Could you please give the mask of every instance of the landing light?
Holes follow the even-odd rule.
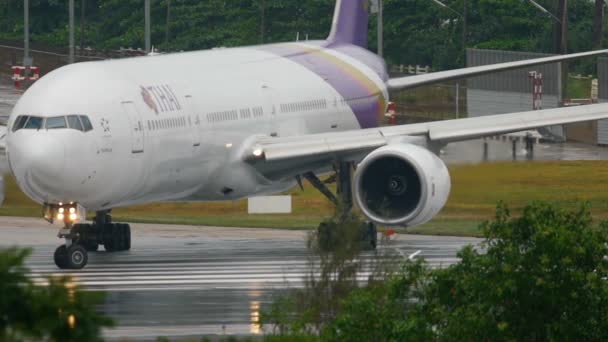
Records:
[[[86,209],[80,205],[72,202],[71,204],[45,204],[44,211],[44,218],[48,221],[52,223],[56,220],[57,221],[65,221],[71,223],[76,223],[86,217]]]
[[[260,148],[258,148],[253,150],[253,154],[254,156],[259,158],[260,157],[263,155],[263,150]]]

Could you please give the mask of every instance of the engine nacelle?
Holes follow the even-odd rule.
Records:
[[[425,223],[432,219],[444,206],[448,198],[451,187],[450,175],[446,166],[442,160],[425,148],[410,144],[400,143],[385,146],[378,149],[369,154],[358,166],[354,180],[354,199],[365,215],[371,220],[379,224],[386,225],[411,227]]]

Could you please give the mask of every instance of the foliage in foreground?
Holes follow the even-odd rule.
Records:
[[[101,328],[113,325],[110,319],[96,312],[94,306],[103,300],[103,295],[99,293],[85,292],[77,289],[68,277],[48,279],[48,285],[40,285],[33,283],[27,275],[29,271],[24,265],[24,260],[30,255],[30,250],[13,248],[0,251],[0,341],[24,341],[39,340],[62,341],[101,341]]]
[[[521,217],[513,218],[506,206],[499,204],[495,220],[482,225],[485,240],[480,247],[467,246],[457,254],[463,261],[447,268],[431,269],[421,261],[405,262],[401,270],[387,277],[384,281],[376,280],[361,288],[354,288],[342,299],[334,316],[326,316],[322,322],[312,321],[292,306],[281,312],[284,317],[291,317],[289,329],[279,331],[281,337],[289,339],[291,333],[303,334],[307,325],[317,327],[307,332],[323,340],[334,341],[400,341],[404,340],[463,341],[489,340],[500,341],[608,340],[608,262],[608,223],[593,225],[589,210],[585,207],[577,211],[567,211],[548,204],[536,203],[525,208]]]
[[[319,331],[328,320],[333,320],[341,308],[342,301],[357,287],[357,275],[361,269],[361,261],[357,259],[361,249],[359,241],[360,234],[359,227],[362,223],[355,217],[350,217],[342,221],[333,218],[323,223],[332,229],[325,230],[324,240],[313,234],[309,236],[308,245],[309,255],[307,273],[304,278],[304,287],[300,289],[295,289],[287,296],[280,297],[272,306],[270,311],[263,313],[262,321],[273,328],[275,334],[303,338],[309,334],[313,334]],[[333,245],[332,250],[328,249],[327,244]]]

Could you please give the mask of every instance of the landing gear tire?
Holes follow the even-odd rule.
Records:
[[[107,224],[104,228],[103,234],[104,240],[104,246],[105,250],[109,252],[124,251],[130,250],[131,246],[131,235],[130,226],[127,224],[115,223],[117,224]]]
[[[333,248],[337,242],[336,240],[335,225],[333,222],[321,222],[317,230],[317,242],[319,247],[321,251],[327,252],[333,250]]]
[[[88,260],[88,254],[86,250],[82,245],[74,244],[67,248],[67,268],[72,269],[82,269],[87,264]]]
[[[88,254],[86,250],[83,246],[77,244],[73,244],[68,247],[65,245],[59,246],[56,250],[54,254],[54,260],[56,265],[61,269],[81,269],[87,264],[88,260]]]
[[[54,261],[57,267],[61,269],[66,269],[67,267],[67,248],[65,245],[61,245],[55,250],[54,255]]]
[[[366,222],[361,229],[361,246],[363,250],[375,250],[377,246],[377,229],[376,225],[372,222]]]
[[[99,248],[99,244],[96,242],[90,241],[86,241],[88,242],[83,243],[83,247],[85,248],[87,252],[97,252]]]
[[[97,235],[97,231],[95,226],[88,224],[75,224],[72,229],[72,230],[78,237],[77,243],[81,245],[89,252],[95,252],[99,250],[99,245]]]
[[[107,252],[114,252],[119,250],[119,246],[120,242],[119,237],[120,232],[116,224],[106,224],[103,229],[104,229],[103,233],[104,239],[104,247]]]
[[[317,240],[320,250],[327,252],[332,251],[340,242],[341,237],[338,235],[337,228],[337,224],[334,222],[321,222],[317,231]],[[375,250],[377,246],[377,226],[372,222],[366,222],[359,225],[359,235],[360,249],[366,251],[371,250]],[[351,228],[356,229],[356,225]]]
[[[131,234],[130,225],[128,224],[120,224],[121,228],[122,246],[122,250],[127,251],[131,249]]]

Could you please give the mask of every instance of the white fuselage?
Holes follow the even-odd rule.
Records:
[[[230,200],[261,194],[280,192],[292,186],[293,179],[267,179],[240,158],[247,140],[261,136],[287,136],[357,129],[361,126],[351,107],[347,98],[333,87],[330,78],[334,76],[311,71],[311,67],[264,49],[254,48],[223,49],[69,65],[52,72],[33,85],[17,103],[10,118],[7,142],[10,167],[20,187],[33,199],[40,203],[78,202],[91,211],[156,201],[185,201]],[[306,44],[292,44],[282,45],[304,50],[356,71],[370,88],[370,94],[382,105],[388,97],[384,81],[379,71],[346,54],[320,47],[320,42]],[[72,129],[11,129],[19,116],[34,116],[48,118],[75,114],[86,115],[94,128],[88,132]]]

